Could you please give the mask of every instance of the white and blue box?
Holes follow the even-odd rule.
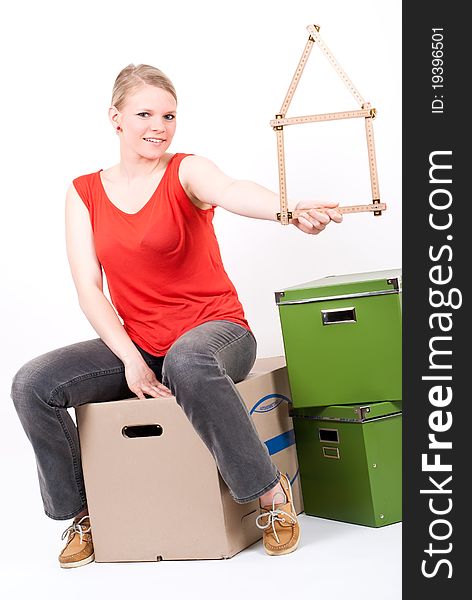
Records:
[[[174,397],[139,399],[135,397],[120,401],[83,404],[76,411],[85,484],[93,536],[96,562],[115,562],[229,558],[261,538],[262,532],[255,523],[259,510],[259,500],[244,504],[235,503],[219,473],[212,455],[199,437]],[[244,381],[236,384],[260,437],[264,441],[275,464],[292,482],[296,512],[303,512],[303,506],[292,419],[289,415],[290,391],[284,357],[257,359],[252,371]]]

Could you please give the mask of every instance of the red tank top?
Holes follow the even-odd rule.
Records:
[[[74,186],[89,211],[97,256],[106,275],[111,299],[130,338],[148,352],[156,356],[164,356],[175,340],[188,330],[210,320],[229,320],[250,329],[236,291],[224,268],[213,226],[214,207],[204,211],[195,206],[185,193],[178,176],[180,162],[189,154],[178,153],[172,156],[157,188],[147,203],[136,214],[129,214],[116,207],[107,196],[102,183],[99,171],[81,176],[73,180]]]

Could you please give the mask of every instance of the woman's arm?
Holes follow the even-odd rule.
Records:
[[[280,212],[280,199],[278,195],[266,188],[254,182],[234,179],[226,175],[212,162],[205,158],[197,156],[189,156],[181,163],[180,174],[182,184],[188,195],[192,198],[214,206],[220,206],[231,212],[244,216],[261,219],[277,221],[277,212]],[[296,211],[292,223],[306,233],[319,233],[332,220],[338,223],[342,221],[342,215],[335,209],[337,203],[300,202],[288,210]],[[323,211],[315,209],[323,207]]]
[[[92,229],[88,212],[72,183],[66,194],[66,245],[68,259],[73,279],[77,292],[80,307],[93,327],[100,337],[107,345],[124,363],[140,354],[124,329],[117,314],[103,292],[103,286],[102,269],[95,252]]]
[[[66,226],[66,239],[67,255],[78,297],[80,307],[90,323],[104,343],[120,358],[126,369],[126,377],[129,389],[144,400],[144,393],[154,396],[170,395],[170,391],[157,380],[152,370],[148,366],[125,330],[114,308],[103,293],[103,282],[101,265],[96,255],[89,214],[72,183],[67,193],[65,214]],[[155,385],[160,390],[160,394],[148,386]]]

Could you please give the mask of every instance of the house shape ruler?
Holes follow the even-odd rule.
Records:
[[[282,225],[287,225],[295,215],[288,210],[284,142],[284,127],[299,124],[342,119],[365,118],[365,124],[372,197],[372,204],[340,206],[335,209],[342,213],[373,212],[374,216],[380,216],[387,207],[385,203],[380,203],[380,196],[376,160],[373,127],[373,120],[376,115],[376,109],[371,107],[370,103],[366,102],[335,58],[320,36],[320,27],[316,25],[307,25],[309,37],[280,110],[270,124],[276,133],[279,178],[280,208],[277,218]],[[360,109],[341,112],[337,112],[295,117],[286,117],[290,105],[315,42],[360,106]]]

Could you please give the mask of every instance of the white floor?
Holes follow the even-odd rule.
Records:
[[[60,534],[65,527],[57,522],[25,519],[15,523],[4,514],[2,520],[4,533],[0,568],[2,596],[13,600],[27,598],[55,600],[61,598],[69,600],[106,597],[121,600],[148,596],[152,598],[188,598],[201,600],[255,598],[291,598],[305,593],[307,598],[319,598],[359,600],[399,600],[401,596],[400,550],[401,524],[374,529],[334,522],[300,515],[303,539],[298,549],[292,554],[281,557],[271,557],[265,554],[261,541],[228,560],[202,561],[164,561],[157,563],[92,563],[80,568],[64,570],[58,566],[56,556],[61,548]]]
[[[228,560],[181,561],[165,561],[153,563],[93,563],[77,569],[60,569],[56,558],[63,545],[60,535],[70,522],[50,520],[37,509],[28,517],[18,515],[28,506],[41,501],[34,494],[8,511],[4,510],[1,518],[3,538],[0,553],[0,565],[2,597],[13,600],[31,598],[38,600],[84,600],[104,597],[119,600],[149,597],[157,600],[161,598],[202,600],[225,599],[231,600],[268,598],[287,599],[302,595],[307,598],[338,600],[399,600],[401,596],[401,523],[376,529],[315,518],[303,514],[299,516],[302,532],[300,547],[292,554],[280,557],[267,556],[260,541]]]
[[[350,600],[401,600],[401,523],[377,529],[299,515],[302,536],[299,548],[290,555],[275,557],[266,555],[260,541],[228,560],[182,561],[165,561],[153,563],[93,563],[77,569],[60,569],[57,557],[64,544],[61,534],[71,521],[52,521],[43,512],[33,452],[10,403],[4,402],[0,407],[3,434],[0,438],[0,516],[2,539],[0,546],[0,596],[9,600],[33,599],[38,600],[93,600],[106,596],[107,600],[128,600],[137,598],[207,600],[243,600],[264,599],[290,600],[300,594],[309,599]]]

